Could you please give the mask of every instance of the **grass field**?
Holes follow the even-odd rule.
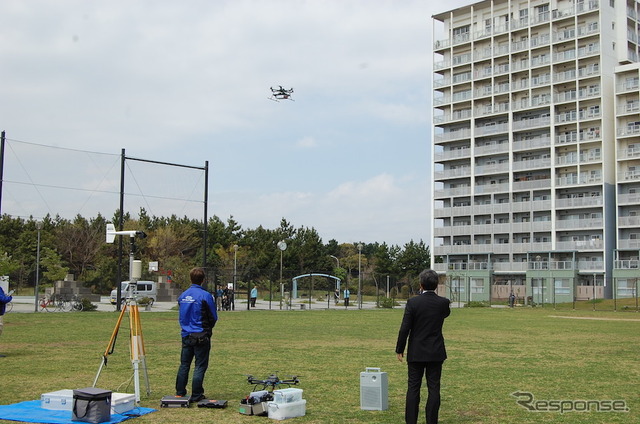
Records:
[[[454,309],[444,328],[449,358],[445,363],[442,384],[441,423],[636,423],[640,421],[640,315],[636,313],[577,311],[556,311],[548,308]],[[238,311],[222,313],[214,334],[211,363],[205,382],[207,397],[229,400],[229,407],[223,410],[205,409],[159,409],[159,400],[163,395],[173,394],[180,347],[176,312],[141,313],[152,393],[150,397],[143,396],[142,406],[156,408],[157,412],[130,421],[144,423],[246,423],[267,422],[268,418],[245,416],[238,413],[237,403],[253,389],[246,382],[245,373],[263,377],[277,370],[282,377],[298,373],[307,403],[307,415],[292,421],[303,423],[402,423],[407,366],[398,362],[393,351],[403,309],[391,310]],[[117,318],[117,313],[89,312],[72,314],[6,314],[4,332],[0,339],[0,352],[8,356],[0,359],[0,405],[36,399],[45,392],[91,386]],[[623,400],[629,412],[531,412],[518,404],[513,392],[530,392],[542,409],[550,406],[539,401]],[[367,367],[380,367],[389,376],[389,409],[385,411],[364,411],[359,408],[359,373]],[[107,367],[102,372],[97,387],[133,393],[133,385],[127,385],[131,372],[128,349],[128,328],[125,322]]]

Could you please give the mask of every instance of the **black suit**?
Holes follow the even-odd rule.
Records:
[[[396,354],[403,354],[408,337],[408,348],[406,358],[408,365],[408,388],[406,398],[405,420],[407,424],[417,423],[420,398],[420,389],[423,375],[427,376],[428,398],[426,406],[426,424],[437,424],[440,401],[440,379],[443,361],[447,358],[442,329],[444,319],[450,315],[450,301],[432,291],[428,291],[423,294],[412,298],[408,300],[399,333],[396,348]]]

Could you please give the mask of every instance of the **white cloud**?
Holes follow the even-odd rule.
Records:
[[[309,136],[305,136],[296,142],[296,147],[300,148],[307,149],[313,148],[317,146],[317,142],[314,138]]]

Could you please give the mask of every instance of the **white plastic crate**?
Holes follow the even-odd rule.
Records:
[[[287,388],[285,389],[273,390],[273,398],[274,396],[273,402],[277,404],[283,404],[295,402],[302,400],[303,393],[303,389],[293,388]]]
[[[73,404],[73,390],[69,389],[64,389],[53,392],[45,393],[41,395],[41,408],[51,410],[66,410],[71,411]]]
[[[135,394],[119,393],[112,393],[111,404],[111,414],[122,414],[131,410],[135,408]]]
[[[267,406],[268,410],[268,418],[278,420],[283,420],[285,419],[303,416],[306,414],[306,401],[307,400],[303,399],[298,401],[287,403],[281,403],[269,402]]]

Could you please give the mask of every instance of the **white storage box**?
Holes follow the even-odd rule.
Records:
[[[281,403],[269,402],[267,406],[268,410],[268,418],[278,420],[282,420],[295,417],[304,416],[306,412],[306,401],[307,400],[303,399],[298,401],[287,403]]]
[[[287,388],[285,389],[273,390],[273,398],[274,396],[273,402],[277,404],[283,404],[295,402],[302,400],[303,390],[295,388]]]
[[[66,410],[71,411],[73,406],[73,390],[69,389],[64,389],[53,392],[45,393],[41,395],[41,408],[51,410]]]
[[[112,393],[111,404],[111,414],[122,414],[131,410],[135,408],[135,394],[119,393]]]

